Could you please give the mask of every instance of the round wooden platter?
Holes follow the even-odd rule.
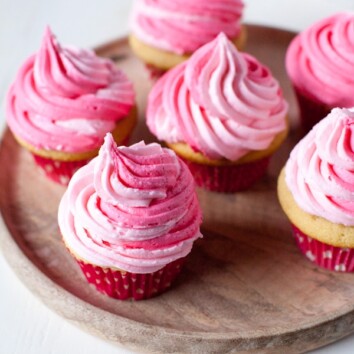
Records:
[[[5,130],[0,148],[0,205],[2,216],[0,220],[1,244],[5,257],[23,282],[46,304],[67,319],[105,339],[118,342],[134,350],[161,353],[187,352],[192,353],[280,353],[303,352],[332,342],[354,331],[354,275],[329,272],[315,266],[299,253],[291,235],[290,227],[279,206],[276,195],[276,178],[292,147],[300,137],[297,127],[297,113],[295,100],[284,70],[284,53],[293,33],[271,28],[247,25],[248,35],[247,51],[253,54],[270,67],[273,73],[280,81],[290,105],[291,133],[285,144],[274,156],[267,176],[249,191],[231,195],[219,194],[197,190],[204,215],[203,230],[204,238],[197,242],[182,273],[170,291],[153,299],[137,302],[115,300],[102,295],[86,283],[78,267],[66,250],[61,240],[57,224],[57,206],[64,189],[48,180],[36,169],[29,154],[17,145],[9,131]],[[144,124],[144,110],[147,93],[152,84],[145,67],[131,54],[125,38],[98,48],[98,53],[113,58],[135,83],[141,119],[132,140],[153,140]]]

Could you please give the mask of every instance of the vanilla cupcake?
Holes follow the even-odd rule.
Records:
[[[354,43],[353,39],[354,23],[354,13],[339,13],[317,22],[296,36],[290,44],[286,54],[286,68],[296,93],[298,100],[300,111],[301,124],[305,131],[309,131],[319,120],[323,118],[335,107],[345,107],[349,108],[354,106],[354,97],[353,93],[354,81]]]
[[[106,133],[111,131],[118,144],[126,143],[135,124],[136,116],[133,85],[122,71],[118,69],[112,61],[96,56],[94,52],[87,50],[61,46],[48,27],[43,38],[40,50],[25,61],[19,70],[15,79],[8,92],[6,102],[6,116],[8,125],[18,142],[33,154],[35,162],[43,169],[48,177],[57,182],[66,184],[76,169],[80,167],[97,154]]]
[[[308,259],[323,267],[331,270],[353,272],[354,268],[354,132],[354,112],[347,109],[336,108],[325,118],[318,123],[296,146],[292,151],[284,169],[279,176],[278,185],[278,196],[282,207],[285,213],[290,220],[296,241],[300,249]]]
[[[98,291],[118,299],[132,299],[139,300],[149,298],[167,290],[180,271],[186,257],[191,251],[194,241],[200,237],[201,212],[195,191],[193,178],[185,165],[171,150],[154,143],[146,145],[142,142],[128,147],[117,147],[111,135],[107,135],[98,156],[75,173],[60,203],[58,215],[60,229],[66,246],[81,268],[88,282],[94,284]]]
[[[159,79],[149,94],[147,110],[147,124],[152,133],[182,157],[190,168],[198,185],[207,189],[220,192],[233,192],[248,188],[266,173],[270,157],[283,141],[287,134],[287,123],[286,118],[288,107],[278,82],[267,68],[251,55],[239,52],[224,34],[220,34],[216,39],[197,50],[190,59],[171,70]]]
[[[242,0],[232,0],[188,1],[182,0],[172,1],[160,0],[156,1],[146,0],[137,0],[132,15],[131,34],[129,38],[131,47],[135,54],[158,73],[170,69],[188,58],[195,50],[214,39],[220,32],[224,32],[235,45],[241,50],[244,46],[246,34],[245,28],[241,25],[244,4]]]

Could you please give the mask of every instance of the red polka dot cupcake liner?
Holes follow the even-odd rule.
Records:
[[[54,160],[49,158],[45,158],[41,156],[33,154],[33,157],[36,164],[38,166],[42,169],[46,176],[53,181],[62,185],[67,185],[73,175],[78,169],[87,164],[89,160],[69,161],[64,161]]]
[[[49,179],[57,183],[62,185],[67,186],[70,180],[76,171],[88,163],[91,159],[86,159],[75,161],[63,161],[46,158],[32,153],[32,155],[36,164],[45,174]],[[129,137],[125,138],[119,145],[127,145],[129,141]]]
[[[151,80],[154,81],[160,78],[167,70],[158,68],[150,64],[145,64],[145,67],[148,72],[150,81]]]
[[[191,172],[194,177],[197,186],[211,191],[225,193],[232,193],[250,188],[253,185],[265,175],[270,161],[270,157],[266,157],[250,163],[219,166],[212,166],[195,163],[184,159]]]
[[[309,132],[312,128],[315,125],[329,114],[331,110],[331,108],[304,95],[300,90],[295,87],[295,92],[299,106],[300,114],[300,124],[305,133]]]
[[[332,246],[312,238],[304,233],[294,225],[292,225],[292,229],[297,245],[303,254],[312,262],[319,266],[332,271],[343,272],[354,272],[354,249],[348,248],[344,248]]]
[[[98,291],[113,298],[121,300],[142,300],[154,297],[166,291],[175,279],[180,273],[185,261],[185,257],[176,260],[167,265],[163,268],[153,273],[143,274],[132,273],[110,268],[106,268],[87,263],[77,259],[77,261],[84,275],[89,283],[94,285]]]

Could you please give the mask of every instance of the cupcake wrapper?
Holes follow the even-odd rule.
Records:
[[[348,248],[344,248],[332,246],[314,239],[309,236],[305,234],[294,225],[292,225],[293,233],[297,244],[302,253],[311,261],[320,266],[329,270],[341,272],[354,272],[354,249]]]
[[[53,181],[62,185],[68,185],[69,182],[74,173],[80,168],[87,164],[89,161],[89,159],[80,160],[76,161],[61,161],[43,157],[32,153],[32,155],[37,166],[39,166],[44,172],[47,177]],[[119,145],[127,145],[129,140],[129,136],[122,141]]]
[[[154,81],[160,78],[166,71],[166,70],[158,68],[150,64],[145,64],[145,67],[149,74],[149,79],[153,81]]]
[[[139,274],[116,270],[117,269],[106,268],[86,263],[80,260],[77,261],[84,275],[89,283],[94,285],[98,291],[111,297],[122,300],[132,299],[135,300],[141,300],[153,297],[167,290],[173,281],[179,274],[185,261],[185,257],[177,260],[167,265],[163,268],[153,273],[145,274]]]
[[[331,109],[327,106],[309,98],[302,94],[300,90],[294,87],[295,92],[299,106],[300,112],[300,122],[301,126],[305,132],[311,131],[311,128],[330,113]]]
[[[185,159],[184,160],[194,177],[197,186],[204,188],[211,191],[226,193],[231,193],[247,189],[260,179],[266,172],[271,157],[266,157],[249,163],[235,165],[213,166],[205,165],[192,162]]]
[[[67,185],[73,175],[78,169],[86,164],[90,160],[68,161],[60,161],[42,157],[34,154],[32,154],[35,162],[44,172],[46,176],[50,179],[55,182],[63,185]]]

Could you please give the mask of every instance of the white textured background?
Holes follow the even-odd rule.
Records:
[[[8,86],[22,61],[39,47],[44,27],[49,24],[62,43],[86,47],[93,46],[126,34],[128,30],[128,17],[132,4],[132,0],[69,0],[0,0],[0,101],[1,103]],[[103,341],[82,331],[60,317],[40,303],[20,282],[0,253],[0,354],[114,354],[126,354],[131,352],[114,344]],[[354,0],[244,0],[246,4],[245,21],[298,31],[305,28],[315,21],[337,11],[354,11]],[[339,354],[354,354],[354,335],[314,352],[318,354],[332,353]],[[4,122],[3,109],[0,115],[0,129]]]

